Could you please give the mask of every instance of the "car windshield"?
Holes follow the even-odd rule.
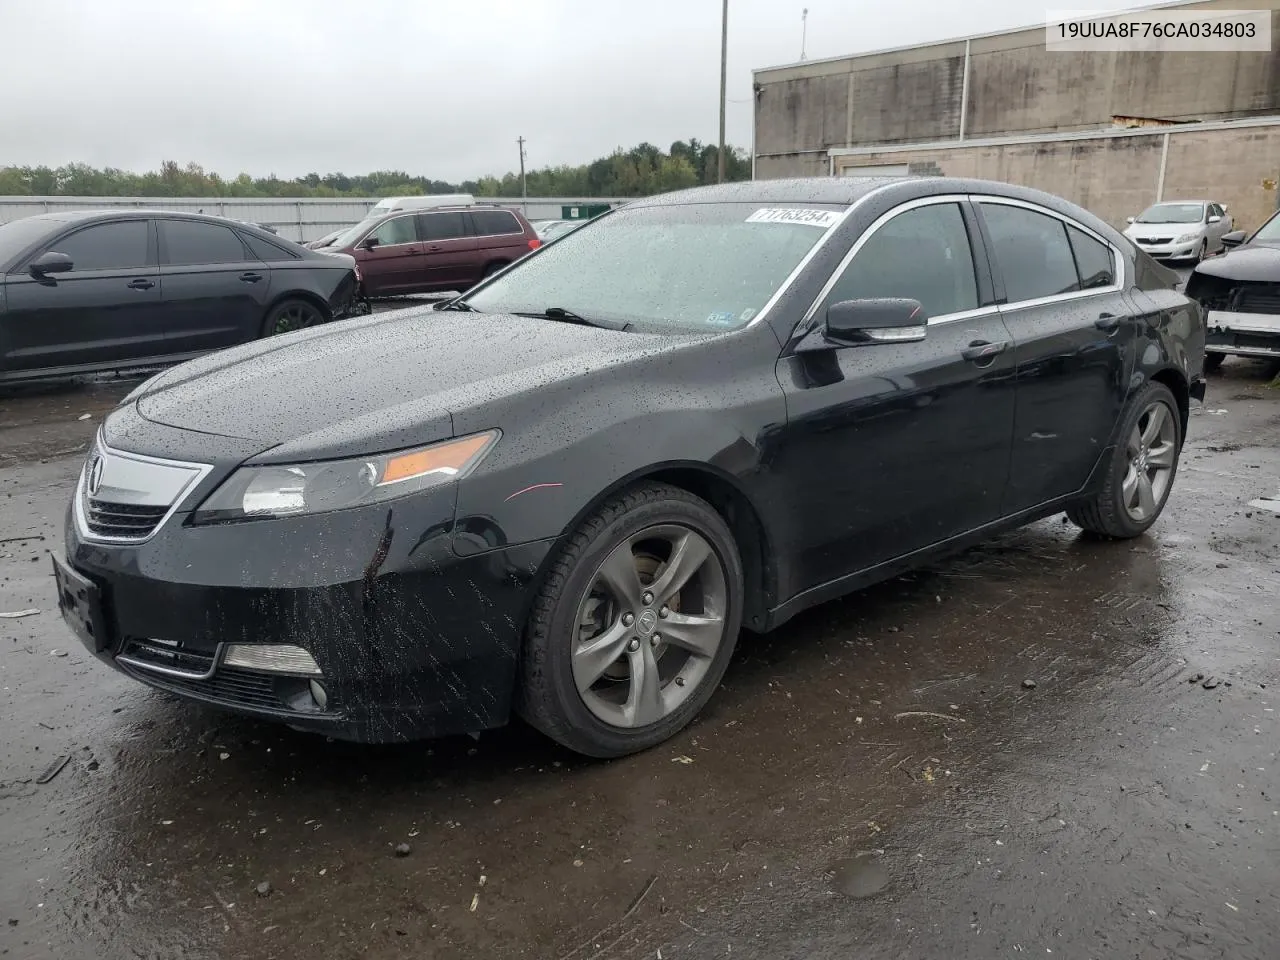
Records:
[[[1280,243],[1280,214],[1273,214],[1273,216],[1264,223],[1250,239],[1250,242]]]
[[[340,234],[325,246],[344,248],[354,244],[369,230],[379,222],[381,216],[367,218]]]
[[[1167,203],[1151,206],[1135,219],[1141,223],[1194,223],[1201,222],[1204,218],[1204,205],[1199,203]]]
[[[53,232],[53,225],[46,219],[33,217],[16,220],[0,225],[0,268],[34,242]]]
[[[652,329],[686,332],[724,331],[744,327],[762,308],[811,249],[839,219],[841,208],[831,205],[779,206],[737,202],[653,206],[622,210],[576,230],[466,298],[469,307],[485,313],[542,313],[549,307],[563,307],[588,318]]]

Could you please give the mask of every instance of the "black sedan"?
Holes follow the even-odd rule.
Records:
[[[591,756],[618,756],[662,742],[690,721],[718,686],[741,629],[771,630],[806,608],[1057,511],[1103,537],[1134,538],[1156,521],[1172,488],[1192,397],[1203,397],[1201,311],[1172,287],[1173,276],[1084,209],[1035,191],[980,181],[835,179],[726,184],[637,201],[566,236],[437,310],[410,310],[310,329],[192,361],[143,384],[105,420],[68,511],[65,555],[55,563],[65,617],[93,652],[139,681],[197,700],[342,738],[390,742],[504,725],[514,711],[563,744]]]
[[[48,213],[0,225],[0,383],[169,364],[267,335],[314,325],[350,313],[358,297],[358,274],[352,257],[311,252],[256,226],[215,217],[154,211]]]
[[[1220,366],[1226,356],[1231,355],[1275,362],[1280,360],[1280,212],[1276,212],[1252,236],[1238,230],[1222,237],[1227,250],[1225,255],[1202,261],[1188,280],[1185,292],[1204,307],[1208,329],[1206,347],[1206,368],[1211,371]]]

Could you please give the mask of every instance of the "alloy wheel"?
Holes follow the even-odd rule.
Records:
[[[318,319],[318,314],[315,309],[304,303],[292,303],[276,314],[271,331],[272,335],[290,332],[314,325]]]
[[[1154,516],[1172,483],[1176,458],[1176,427],[1173,417],[1177,416],[1164,402],[1156,401],[1149,405],[1138,419],[1127,442],[1128,467],[1121,485],[1122,501],[1129,518],[1142,524]]]
[[[597,719],[619,728],[640,728],[656,723],[676,710],[700,687],[725,636],[728,591],[723,563],[707,539],[693,529],[677,524],[660,524],[637,532],[615,547],[598,568],[578,608],[574,626],[571,663],[575,684],[585,705]]]

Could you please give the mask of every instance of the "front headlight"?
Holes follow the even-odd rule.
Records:
[[[1199,237],[1199,232],[1191,232],[1180,236],[1174,241],[1179,244],[1193,241]]]
[[[192,523],[203,524],[320,513],[390,500],[458,479],[475,467],[498,440],[499,432],[495,430],[404,451],[342,460],[266,466],[248,466],[238,469],[209,496],[193,515]]]

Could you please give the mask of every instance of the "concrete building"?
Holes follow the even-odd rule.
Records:
[[[1209,0],[1165,5],[1152,10],[1270,10],[1274,48],[1267,52],[1060,52],[1046,49],[1045,26],[919,46],[755,70],[753,165],[756,178],[828,175],[929,174],[1004,180],[1050,191],[1079,203],[1116,226],[1158,199],[1211,198],[1228,204],[1239,227],[1254,228],[1277,208],[1276,182],[1280,177],[1280,0]]]

